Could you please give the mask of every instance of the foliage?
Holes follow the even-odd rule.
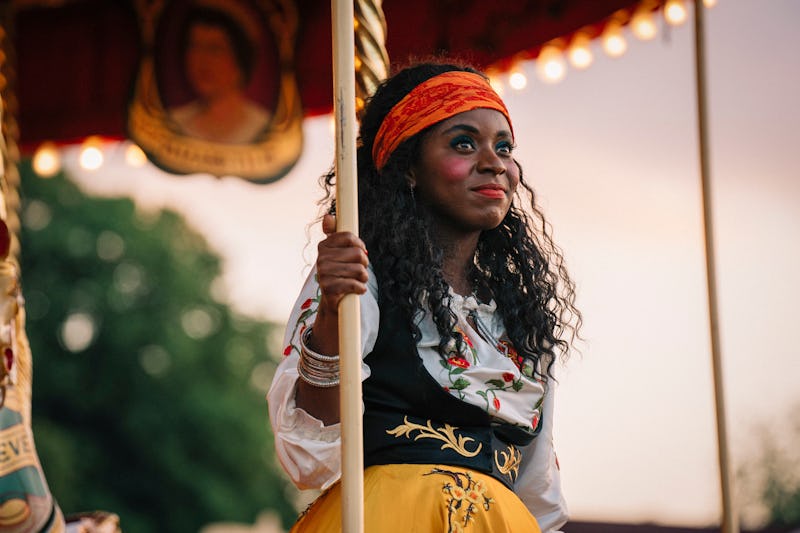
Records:
[[[796,445],[800,440],[800,420],[795,420],[794,428],[788,428],[784,425],[783,429],[789,431],[788,443],[783,444],[774,438],[765,441],[760,460],[760,466],[763,471],[763,481],[761,485],[761,499],[769,511],[768,525],[778,527],[800,527],[800,453]],[[792,413],[797,413],[797,409],[793,409]]]
[[[764,489],[764,499],[770,510],[770,525],[778,527],[800,527],[800,486],[789,486],[782,482],[783,481],[776,476],[769,478]]]
[[[799,405],[789,407],[786,414],[780,415],[781,424],[769,424],[762,422],[752,428],[751,434],[757,450],[747,462],[741,465],[737,473],[737,481],[745,521],[754,526],[765,527],[770,531],[786,531],[800,527],[800,446],[800,419],[796,415]]]
[[[26,298],[27,328],[34,359],[33,423],[37,448],[51,489],[65,513],[99,509],[118,513],[125,533],[191,532],[212,521],[253,522],[260,510],[275,509],[287,523],[296,514],[288,500],[288,489],[275,464],[263,393],[275,367],[267,352],[267,339],[272,326],[236,315],[230,308],[214,299],[214,282],[220,271],[220,261],[174,212],[138,213],[130,200],[88,198],[63,176],[45,180],[35,177],[28,164],[22,164],[22,287]]]

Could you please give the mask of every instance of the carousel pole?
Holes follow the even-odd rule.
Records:
[[[340,395],[342,476],[342,531],[348,533],[364,533],[362,404],[361,363],[360,303],[357,295],[349,294],[344,297],[339,305]],[[333,95],[336,137],[336,154],[335,159],[337,230],[358,233],[358,216],[356,154],[356,115],[354,13],[352,0],[332,0],[333,48]]]
[[[357,113],[363,109],[364,102],[387,75],[389,62],[385,46],[386,25],[381,0],[355,0],[355,10],[352,0],[332,0],[333,48],[333,95],[336,136],[335,172],[336,176],[337,230],[358,233],[358,206],[356,152]],[[357,295],[348,295],[342,299],[339,309],[340,369],[340,405],[342,436],[342,531],[348,533],[364,533],[363,462],[360,307]]]
[[[696,0],[694,25],[698,131],[700,170],[702,190],[705,252],[712,364],[714,384],[718,453],[720,476],[722,508],[721,533],[739,533],[738,516],[734,505],[733,484],[731,475],[726,420],[719,330],[714,243],[712,194],[710,180],[710,166],[705,61],[704,6],[702,0]]]

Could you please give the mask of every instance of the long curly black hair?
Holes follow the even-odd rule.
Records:
[[[402,310],[417,341],[421,337],[418,323],[421,312],[429,311],[440,335],[439,352],[443,358],[453,343],[460,352],[464,340],[455,329],[457,318],[451,309],[449,287],[442,273],[443,250],[433,241],[429,218],[417,208],[410,184],[410,175],[420,155],[421,144],[429,128],[403,142],[392,154],[381,172],[376,169],[372,155],[373,144],[380,125],[390,109],[419,84],[432,77],[450,71],[481,73],[467,66],[427,62],[402,69],[380,85],[367,104],[361,122],[357,154],[359,217],[360,236],[366,245],[379,288],[379,304]],[[552,367],[557,355],[565,359],[581,325],[581,314],[574,305],[575,287],[565,267],[562,254],[552,240],[550,227],[536,204],[534,191],[524,180],[520,166],[520,184],[511,207],[499,226],[480,235],[474,261],[469,275],[477,293],[494,299],[510,340],[519,355],[530,360],[540,377],[552,376]],[[332,169],[323,179],[327,194],[321,203],[331,208],[335,175]]]

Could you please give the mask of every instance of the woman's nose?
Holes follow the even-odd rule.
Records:
[[[481,153],[479,163],[479,170],[483,172],[490,172],[496,175],[502,174],[506,171],[506,167],[503,161],[497,153],[492,149],[484,149]]]

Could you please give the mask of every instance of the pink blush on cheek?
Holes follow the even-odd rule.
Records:
[[[464,181],[470,176],[471,170],[472,162],[461,158],[444,158],[437,166],[437,170],[444,179],[450,182]]]

